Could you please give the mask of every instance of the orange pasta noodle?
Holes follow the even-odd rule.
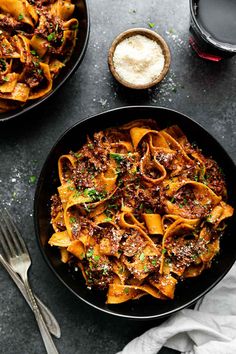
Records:
[[[4,112],[21,107],[29,100],[35,100],[48,94],[52,89],[54,80],[70,58],[74,48],[78,30],[78,20],[72,16],[76,5],[76,1],[69,0],[65,1],[59,0],[52,1],[32,0],[0,0],[0,112]]]
[[[213,260],[220,248],[220,238],[226,226],[226,219],[233,215],[234,210],[227,202],[227,192],[224,178],[216,162],[191,145],[186,136],[177,125],[160,130],[153,119],[133,121],[120,127],[110,128],[96,133],[76,152],[70,152],[60,157],[58,163],[58,170],[60,185],[56,194],[52,196],[51,221],[54,231],[49,241],[50,246],[59,247],[62,262],[80,269],[87,287],[107,290],[107,304],[117,304],[130,300],[137,300],[146,294],[160,300],[173,299],[179,282],[199,276],[203,271],[211,266]],[[16,78],[12,77],[12,87]],[[52,11],[59,11],[56,6]]]

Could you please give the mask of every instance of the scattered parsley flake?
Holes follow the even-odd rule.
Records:
[[[68,186],[67,189],[71,191],[75,190],[75,188],[71,186]]]
[[[24,19],[24,18],[23,14],[19,14],[18,19],[19,21],[20,19],[20,21]]]
[[[35,56],[37,55],[37,52],[35,50],[31,50],[30,53]]]
[[[85,209],[89,214],[90,210],[89,206],[85,203],[83,204]]]
[[[124,266],[122,266],[120,267],[118,272],[120,273],[118,274],[122,274],[124,271]]]
[[[125,294],[129,294],[129,290],[126,286],[126,288],[124,288],[124,292]]]
[[[155,27],[155,23],[149,22],[148,25],[150,28],[154,28]]]
[[[145,213],[148,214],[153,214],[153,210],[149,208],[147,208],[146,210],[145,208]]]
[[[97,200],[99,201],[105,198],[106,196],[106,192],[98,192],[96,189],[92,188],[86,188],[84,191],[84,196],[88,196],[93,201],[97,201]]]
[[[77,22],[75,25],[74,23],[71,27],[72,30],[74,30],[78,29],[79,26]]]
[[[7,66],[6,61],[4,59],[0,58],[0,71],[4,72],[6,70]]]
[[[93,255],[93,259],[97,262],[99,261],[100,257],[99,255],[95,255],[94,257]]]
[[[173,198],[169,201],[172,203],[175,203],[175,197],[171,197]]]
[[[29,183],[34,184],[36,181],[36,176],[30,176],[29,181]]]
[[[104,219],[104,222],[108,222],[112,221],[112,218],[110,217],[108,217]]]
[[[71,223],[75,223],[76,221],[77,220],[73,217],[69,217],[71,218],[69,219]]]
[[[142,252],[139,258],[141,261],[144,261],[145,257],[145,254],[143,253]]]
[[[80,159],[82,155],[81,153],[76,153],[74,154],[77,159]]]
[[[162,250],[162,254],[165,254],[167,251],[164,247]]]
[[[157,260],[155,259],[153,259],[151,263],[152,263],[153,266],[156,266],[157,264]]]
[[[93,256],[94,250],[92,248],[88,250],[86,254],[87,257],[89,258]]]
[[[55,32],[50,33],[47,37],[47,39],[49,42],[54,40],[55,38]]]
[[[119,163],[123,161],[124,159],[125,158],[121,155],[116,153],[110,153],[110,157],[115,160],[115,161]]]

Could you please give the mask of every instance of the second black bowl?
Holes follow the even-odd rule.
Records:
[[[236,219],[232,217],[221,241],[221,249],[216,261],[214,261],[211,268],[205,271],[199,276],[195,278],[190,278],[181,283],[177,287],[174,300],[165,301],[146,296],[138,300],[116,305],[105,305],[105,293],[87,289],[83,277],[79,275],[75,276],[68,271],[68,265],[61,262],[59,253],[57,248],[48,245],[48,241],[53,231],[50,222],[50,196],[56,192],[59,182],[57,168],[57,163],[59,156],[72,150],[76,151],[85,143],[87,134],[91,136],[95,132],[109,127],[123,124],[136,119],[154,118],[162,129],[163,128],[176,123],[184,131],[191,142],[195,142],[202,149],[204,154],[213,157],[223,170],[225,174],[229,198],[228,202],[235,208],[236,204],[236,167],[226,152],[216,140],[201,126],[186,116],[170,109],[145,106],[119,108],[90,117],[76,124],[62,135],[49,153],[40,175],[36,191],[34,209],[34,216],[36,233],[41,251],[47,263],[60,280],[79,298],[95,308],[114,315],[134,319],[152,319],[166,316],[191,305],[220,281],[233,264],[236,258]]]
[[[22,108],[4,113],[0,113],[0,124],[13,118],[19,117],[30,110],[36,107],[40,104],[46,100],[56,92],[65,82],[78,67],[83,59],[87,47],[89,36],[90,26],[88,5],[86,0],[80,0],[75,8],[74,17],[78,19],[79,23],[79,27],[76,44],[71,57],[59,74],[53,82],[53,88],[49,93],[42,97],[36,100],[32,100],[27,102]]]

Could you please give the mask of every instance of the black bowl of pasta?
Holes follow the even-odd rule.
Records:
[[[62,135],[50,152],[42,169],[36,191],[34,209],[35,228],[40,249],[47,263],[62,283],[79,298],[95,308],[110,314],[131,319],[152,319],[166,316],[193,304],[219,282],[232,266],[236,258],[236,220],[232,217],[236,203],[236,167],[222,146],[200,125],[183,114],[166,108],[145,106],[132,106],[110,110],[80,121]]]
[[[47,0],[30,0],[22,2],[21,0],[7,0],[0,3],[0,14],[1,18],[0,31],[0,123],[19,116],[30,110],[46,100],[61,86],[78,67],[82,60],[86,50],[89,36],[89,14],[86,0],[68,0],[64,1],[60,0],[51,1]]]

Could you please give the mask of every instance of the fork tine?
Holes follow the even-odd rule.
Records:
[[[0,224],[0,236],[1,245],[6,257],[9,259],[11,257],[15,256],[16,254],[15,250],[12,245],[13,244],[9,242],[8,237],[6,230],[2,224]]]
[[[25,243],[17,227],[13,221],[14,220],[6,208],[3,217],[4,221],[7,226],[9,233],[10,233],[16,248],[17,249],[22,251],[20,252],[28,253]]]

